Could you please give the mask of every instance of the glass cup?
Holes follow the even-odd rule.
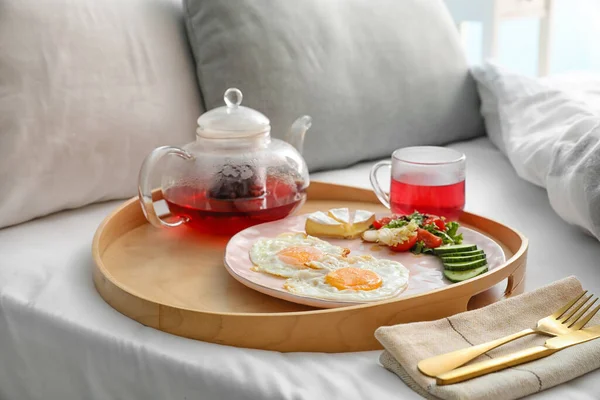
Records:
[[[444,217],[448,220],[458,220],[464,208],[465,202],[465,175],[466,157],[463,153],[449,148],[432,146],[418,146],[398,149],[393,152],[391,161],[381,161],[373,166],[370,173],[370,180],[375,193],[380,201],[395,214],[410,214],[415,211]],[[391,167],[391,186],[389,195],[382,189],[377,179],[377,173],[380,167]]]

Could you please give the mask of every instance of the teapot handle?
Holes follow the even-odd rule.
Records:
[[[153,170],[156,164],[163,156],[170,155],[175,155],[187,160],[191,160],[195,158],[189,153],[181,148],[168,146],[163,146],[155,149],[145,158],[141,167],[138,179],[138,188],[139,200],[144,214],[147,220],[155,227],[176,227],[188,221],[188,219],[181,217],[174,222],[168,222],[163,220],[157,215],[152,198],[152,194],[151,179]]]

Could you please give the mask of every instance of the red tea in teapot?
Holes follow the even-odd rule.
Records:
[[[175,228],[181,226],[190,226],[196,230],[213,234],[232,235],[250,226],[283,218],[295,212],[303,203],[306,197],[305,191],[310,182],[308,167],[301,154],[305,134],[311,125],[311,118],[305,114],[293,122],[286,136],[286,141],[271,136],[271,125],[269,119],[259,111],[241,105],[243,95],[237,88],[228,88],[224,95],[225,106],[213,108],[200,116],[197,121],[196,140],[180,147],[164,145],[156,148],[146,156],[141,166],[138,181],[139,201],[144,215],[150,224],[158,228]],[[161,187],[172,218],[163,219],[157,214],[153,200],[153,171],[161,164],[163,171],[161,175]]]
[[[264,186],[242,181],[238,181],[229,185],[225,183],[220,187],[213,186],[210,190],[199,191],[193,187],[183,186],[168,188],[163,194],[172,215],[189,219],[186,225],[204,233],[224,235],[231,235],[251,226],[284,218],[292,213],[305,202],[306,194],[296,186],[273,177],[268,177]]]

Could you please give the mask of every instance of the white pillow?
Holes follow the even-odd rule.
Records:
[[[3,0],[0,14],[0,227],[18,223],[53,212],[110,199],[125,198],[137,194],[137,173],[144,157],[154,148],[161,145],[182,145],[193,140],[197,118],[201,111],[193,64],[184,29],[180,1],[162,0],[59,0],[49,1],[27,0]]]
[[[472,68],[482,100],[482,111],[490,138],[507,156],[520,177],[547,189],[550,202],[553,208],[565,221],[581,227],[600,239],[600,75],[587,72],[574,72],[541,78],[530,77],[511,72],[487,61],[484,65]]]

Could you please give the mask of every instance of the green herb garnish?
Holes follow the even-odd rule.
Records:
[[[433,249],[426,247],[424,242],[421,240],[422,241],[417,241],[417,242],[414,247],[410,250],[412,253],[416,255],[421,254],[433,254]]]
[[[394,220],[383,227],[387,228],[391,228],[389,229],[395,228],[399,228],[408,225],[409,221],[407,221],[401,218]]]
[[[457,231],[459,227],[458,223],[454,221],[451,221],[446,223],[446,234],[453,240],[454,244],[461,244],[463,239],[462,233],[457,235]]]

